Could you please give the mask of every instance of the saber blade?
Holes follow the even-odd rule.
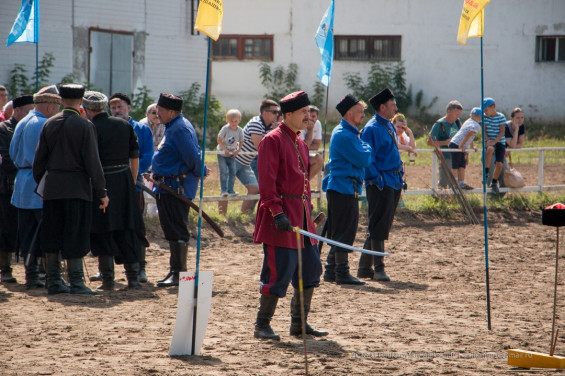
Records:
[[[349,250],[368,254],[376,256],[390,256],[390,253],[383,253],[359,248],[329,239],[307,231],[301,229],[295,226],[294,230],[305,236],[321,241],[328,244],[332,245]]]

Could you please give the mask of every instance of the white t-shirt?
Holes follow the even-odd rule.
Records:
[[[322,128],[321,121],[317,120],[314,126],[313,131],[313,135],[312,140],[322,140]],[[300,136],[304,141],[309,129],[304,129],[304,130],[300,132]]]
[[[397,143],[400,145],[410,146],[410,137],[405,133],[407,132],[403,132],[401,135],[397,135],[396,137],[397,139]],[[406,151],[404,150],[399,149],[400,154]]]
[[[480,125],[476,121],[469,117],[463,124],[460,130],[455,134],[451,140],[451,142],[457,145],[466,149],[469,147],[475,136],[480,130]],[[466,145],[460,145],[460,144],[466,136],[471,131],[475,132],[475,135],[469,138],[465,144]]]

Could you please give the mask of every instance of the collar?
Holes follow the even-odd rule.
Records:
[[[262,115],[259,115],[259,119],[261,123],[261,124],[265,130],[267,130],[271,128],[272,124],[270,125],[266,125],[266,124],[263,118],[262,119]]]
[[[169,127],[177,120],[175,119],[178,119],[183,117],[183,115],[181,112],[178,116],[172,119],[167,123],[164,124],[164,126],[168,128]]]
[[[357,127],[354,126],[349,123],[344,119],[342,117],[341,124],[343,128],[343,129],[347,130],[353,133],[357,136],[361,135],[360,134],[360,132]]]
[[[300,131],[296,133],[289,128],[284,122],[281,122],[279,126],[280,130],[288,134],[295,143],[296,141],[296,140],[300,132]]]

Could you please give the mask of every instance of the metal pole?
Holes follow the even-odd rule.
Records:
[[[552,327],[550,349],[550,356],[553,356],[557,339],[556,337],[554,341],[555,333],[556,312],[557,296],[558,270],[559,248],[559,227],[556,227],[557,236],[556,237],[556,249],[555,272],[554,291],[553,310]]]
[[[202,214],[203,196],[203,185],[204,181],[206,140],[207,116],[208,109],[209,89],[210,61],[211,61],[211,39],[209,36],[208,39],[207,68],[205,91],[205,104],[203,126],[203,139],[202,146],[201,169],[200,183],[199,204],[198,224],[197,247],[195,273],[194,298],[193,326],[192,335],[192,355],[196,354],[195,353],[196,332],[197,320],[198,295],[199,275],[199,267],[201,243]]]
[[[480,40],[481,82],[481,101],[482,117],[481,121],[482,135],[482,150],[483,172],[483,206],[484,228],[485,263],[486,292],[487,304],[487,324],[488,330],[491,330],[490,295],[489,270],[488,241],[488,229],[487,206],[486,179],[486,171],[485,160],[486,156],[485,149],[485,138],[484,109],[484,78],[483,55],[483,37],[481,36]]]

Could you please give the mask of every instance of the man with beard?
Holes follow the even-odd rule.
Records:
[[[148,246],[145,236],[145,229],[140,207],[136,198],[135,181],[137,177],[139,148],[135,132],[128,122],[121,118],[109,117],[105,110],[108,100],[104,94],[88,90],[83,97],[83,106],[87,116],[96,127],[98,144],[98,151],[106,182],[106,187],[110,201],[108,208],[103,212],[97,210],[93,206],[93,222],[91,230],[91,250],[94,256],[98,256],[99,270],[102,275],[102,285],[97,288],[104,290],[114,290],[114,258],[117,264],[123,264],[129,288],[136,289],[141,288],[138,278],[139,268],[138,255],[140,247]]]
[[[26,288],[31,289],[45,286],[39,279],[39,271],[38,258],[42,256],[40,247],[39,234],[43,204],[40,197],[35,193],[36,184],[32,172],[32,166],[42,126],[51,117],[60,111],[61,100],[56,86],[52,85],[44,88],[34,95],[35,109],[30,111],[18,124],[15,129],[13,138],[10,145],[10,154],[18,170],[15,181],[14,190],[11,201],[18,211],[18,239],[21,257],[25,260],[25,266]]]
[[[64,110],[49,119],[42,128],[38,145],[32,167],[34,179],[38,184],[37,191],[43,198],[42,224],[40,229],[42,250],[46,257],[48,294],[70,293],[75,294],[98,294],[84,285],[83,257],[90,251],[90,234],[92,218],[92,200],[99,204],[97,210],[104,211],[108,205],[109,200],[106,194],[104,173],[99,160],[95,127],[91,122],[80,115],[79,111],[84,93],[83,85],[70,84],[60,86],[59,90]],[[63,283],[60,266],[60,255],[67,261],[70,289]]]
[[[17,123],[27,115],[29,111],[33,109],[33,96],[29,95],[26,95],[16,98],[12,101],[14,110],[11,118],[0,123],[0,155],[2,159],[2,163],[0,166],[0,268],[1,282],[13,283],[17,281],[12,274],[11,261],[12,253],[16,251],[17,237],[17,208],[11,204],[11,199],[14,187],[14,182],[17,172],[17,167],[15,166],[9,153],[10,145]]]
[[[117,92],[112,95],[109,100],[111,115],[115,117],[119,117],[129,122],[133,128],[137,136],[139,147],[139,165],[137,178],[137,182],[142,183],[142,174],[148,171],[150,166],[154,151],[153,144],[153,136],[151,130],[148,125],[137,122],[129,115],[131,108],[131,99],[125,94]],[[146,270],[146,247],[142,246],[139,251],[138,256],[140,265],[139,278],[140,282],[147,282]],[[145,204],[143,193],[140,188],[135,187],[138,194],[141,211],[143,213]]]

